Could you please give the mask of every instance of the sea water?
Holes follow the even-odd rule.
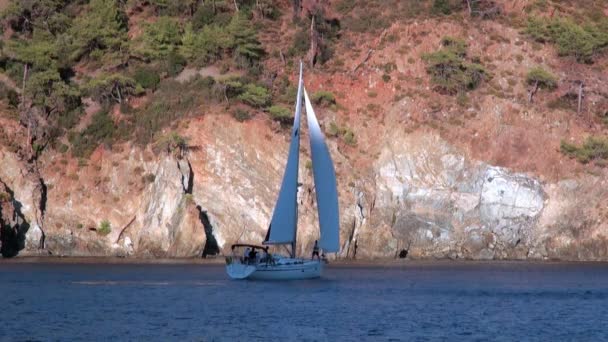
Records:
[[[175,265],[147,264],[126,264],[0,263],[0,341],[343,341],[608,341],[608,265],[577,263],[465,263],[421,263],[411,262],[396,266],[373,266],[329,265],[325,270],[323,278],[314,280],[273,282],[228,280],[222,265],[181,264]]]

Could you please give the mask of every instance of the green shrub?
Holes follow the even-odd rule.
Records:
[[[217,60],[221,57],[223,51],[231,48],[233,44],[233,40],[229,33],[225,29],[218,26],[205,26],[199,31],[194,31],[192,25],[187,25],[181,42],[180,51],[187,59],[200,65]]]
[[[10,194],[7,193],[3,191],[1,192],[0,193],[0,203],[7,202],[9,202],[11,198]]]
[[[185,57],[175,51],[171,51],[168,55],[166,59],[166,66],[167,74],[172,77],[176,76],[186,67],[187,61]]]
[[[344,133],[342,136],[343,140],[347,145],[352,146],[356,145],[357,143],[355,135],[350,129],[345,129]]]
[[[226,98],[231,99],[237,97],[243,93],[245,89],[244,82],[238,77],[231,77],[231,78],[220,80],[219,85],[223,92]]]
[[[170,132],[169,134],[162,136],[156,141],[154,145],[154,149],[163,151],[170,152],[178,150],[182,152],[188,149],[189,143],[189,139],[186,137],[180,135],[176,132]]]
[[[137,68],[133,76],[133,78],[136,82],[140,86],[145,89],[155,90],[157,86],[160,82],[160,77],[157,72],[149,68],[141,67]]]
[[[186,204],[190,205],[195,203],[193,195],[194,194],[188,193],[184,195],[184,199]]]
[[[68,130],[72,128],[79,122],[82,115],[84,111],[82,107],[78,107],[68,111],[62,112],[56,114],[56,124],[60,130]]]
[[[99,57],[103,56],[106,61],[113,64],[124,57],[128,44],[127,26],[128,20],[126,14],[119,4],[119,2],[102,0],[91,0],[85,13],[76,17],[67,37],[59,37],[58,43],[65,42],[64,44],[59,44],[61,53],[69,57],[70,60],[77,61],[87,56],[97,59]]]
[[[551,43],[555,44],[560,56],[574,56],[578,62],[592,62],[594,55],[603,49],[608,46],[608,31],[604,28],[600,26],[587,25],[582,26],[569,19],[541,19],[531,18],[528,22],[525,32],[536,41],[543,43]]]
[[[215,24],[216,15],[215,11],[214,6],[211,2],[206,2],[199,6],[194,14],[192,18],[192,25],[195,30],[199,30],[205,26]]]
[[[433,0],[433,3],[431,11],[433,14],[440,15],[448,15],[452,13],[455,9],[453,4],[452,4],[450,0]]]
[[[560,151],[564,154],[576,159],[582,163],[587,163],[593,160],[602,161],[608,160],[608,138],[597,137],[589,136],[580,147],[562,140],[560,147]]]
[[[282,106],[276,106],[276,105],[269,108],[268,112],[273,120],[280,122],[282,124],[288,124],[292,122],[293,122],[293,116],[292,112],[288,109]]]
[[[307,160],[305,163],[305,168],[308,170],[312,170],[312,162],[311,160]]]
[[[300,26],[296,32],[294,38],[292,47],[289,52],[289,55],[302,55],[306,53],[310,47],[310,31],[309,27],[304,26]]]
[[[6,99],[8,105],[13,108],[17,108],[19,105],[20,101],[20,97],[18,93],[14,90],[7,87],[4,83],[0,82],[0,99]]]
[[[162,15],[177,16],[189,14],[191,10],[193,3],[191,0],[147,0],[148,3],[155,9],[156,13]]]
[[[261,44],[257,38],[257,33],[251,24],[243,14],[238,13],[233,16],[231,21],[227,28],[228,33],[232,36],[232,43],[233,55],[237,61],[244,65],[250,65],[258,61],[264,55],[264,50]]]
[[[451,52],[456,55],[460,57],[466,57],[467,53],[468,46],[466,42],[460,39],[455,38],[450,36],[446,36],[442,38],[441,43],[444,49]]]
[[[232,116],[239,122],[243,122],[248,120],[251,118],[251,114],[246,110],[240,108],[236,108],[232,113]]]
[[[224,2],[206,1],[199,6],[193,16],[191,21],[194,29],[199,30],[206,26],[214,25],[224,27],[228,25],[232,17],[231,13],[233,9],[230,4]]]
[[[141,94],[143,90],[134,79],[117,73],[116,74],[102,75],[89,81],[86,86],[87,93],[94,99],[102,104],[121,103],[130,96]]]
[[[220,95],[223,100],[223,94],[216,94],[215,83],[213,79],[209,77],[203,78],[197,76],[183,83],[170,79],[163,80],[158,86],[156,91],[150,101],[133,112],[128,115],[129,126],[126,134],[131,137],[134,135],[137,142],[143,144],[147,144],[155,140],[158,132],[177,120],[192,113],[205,102],[220,100]]]
[[[97,233],[100,235],[104,236],[108,235],[111,231],[111,225],[109,221],[107,220],[103,220],[100,224],[97,230]]]
[[[245,103],[258,108],[265,107],[269,105],[271,101],[271,95],[267,89],[263,87],[255,85],[256,84],[249,84],[245,85],[244,90],[237,98]]]
[[[55,70],[51,69],[32,73],[26,86],[26,94],[31,98],[34,105],[40,107],[44,112],[48,114],[68,111],[73,109],[80,105],[80,92],[75,86],[65,83],[61,78],[60,74]]]
[[[540,67],[536,67],[531,69],[528,73],[526,77],[526,82],[530,85],[538,84],[538,88],[539,87],[547,89],[555,89],[557,86],[557,80],[555,76],[549,72]]]
[[[297,97],[297,90],[296,86],[288,85],[280,88],[281,92],[282,93],[278,96],[278,100],[283,103],[285,103],[292,104]]]
[[[116,127],[112,119],[106,111],[102,111],[93,116],[91,124],[81,133],[71,132],[69,139],[73,147],[71,152],[78,157],[86,157],[90,155],[99,144],[104,143],[111,145],[115,137]]]
[[[394,71],[397,70],[397,66],[396,64],[392,62],[385,63],[382,67],[385,73],[386,74],[390,74]]]
[[[353,131],[347,127],[340,127],[337,123],[332,121],[327,129],[326,127],[325,133],[330,137],[336,137],[340,136],[345,144],[352,146],[356,145],[357,143],[355,135]]]
[[[156,177],[154,174],[149,173],[143,176],[142,177],[142,183],[146,184],[149,183],[153,183],[155,181]]]
[[[467,45],[463,41],[449,37],[442,38],[443,47],[439,51],[432,53],[425,54],[421,57],[427,64],[426,72],[431,76],[431,81],[435,90],[444,93],[453,95],[460,92],[475,89],[482,81],[488,77],[488,73],[483,66],[475,62],[471,62],[467,61]]]
[[[319,91],[312,94],[311,100],[315,103],[320,105],[324,105],[328,106],[329,105],[336,104],[336,100],[334,94],[328,91]]]
[[[153,59],[161,59],[167,57],[172,52],[176,50],[178,45],[181,43],[181,31],[179,23],[176,19],[165,16],[160,16],[156,22],[145,24],[141,38],[144,45],[140,47],[140,51],[145,57]]]
[[[327,129],[325,133],[330,137],[335,137],[339,135],[340,133],[340,129],[338,125],[334,122],[332,121]]]

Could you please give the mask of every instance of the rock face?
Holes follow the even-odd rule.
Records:
[[[135,239],[134,248],[141,256],[174,257],[201,256],[206,242],[205,230],[193,201],[191,185],[191,172],[190,165],[187,160],[168,157],[161,160],[158,164],[154,173],[155,179],[144,195],[145,202],[137,216],[139,218],[136,225],[140,227]]]
[[[244,125],[215,115],[192,123],[184,134],[190,137],[190,151],[184,154],[125,146],[112,152],[99,149],[85,165],[56,155],[40,162],[46,165],[38,179],[11,152],[0,152],[0,194],[3,255],[45,254],[83,256],[192,257],[228,253],[231,244],[237,242],[262,242],[283,174],[289,135],[274,132],[265,122],[254,121]],[[608,207],[597,198],[608,198],[606,178],[594,176],[543,184],[533,176],[522,174],[474,160],[433,133],[421,131],[405,134],[394,131],[379,142],[381,147],[372,165],[354,177],[353,164],[343,156],[333,141],[328,142],[336,165],[340,195],[342,249],[337,256],[351,258],[393,258],[406,255],[412,258],[526,259],[608,260]],[[318,234],[315,198],[311,171],[306,166],[308,160],[307,141],[303,139],[300,171],[298,253],[306,256]],[[102,220],[110,221],[111,231],[106,236],[97,231]]]
[[[15,199],[14,192],[0,179],[0,254],[4,257],[12,257],[18,254],[20,250],[24,249],[25,245],[25,237],[30,226],[21,211],[22,204]]]
[[[378,243],[374,247],[366,249],[358,254],[364,257],[385,257],[397,255],[405,248],[414,257],[438,257],[487,259],[496,258],[526,258],[526,249],[521,247],[527,243],[544,206],[545,195],[539,182],[532,178],[479,162],[471,161],[434,135],[419,134],[401,137],[393,137],[381,153],[375,165],[375,203],[369,227],[363,232],[357,244],[364,245]],[[382,243],[376,238],[376,234],[384,236],[388,243]]]

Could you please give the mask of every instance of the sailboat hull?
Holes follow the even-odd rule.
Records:
[[[318,260],[293,259],[289,258],[281,258],[272,264],[268,263],[261,263],[254,265],[245,265],[237,262],[226,265],[227,274],[233,279],[275,280],[295,280],[319,278],[323,270],[323,262]]]

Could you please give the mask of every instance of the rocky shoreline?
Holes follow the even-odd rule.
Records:
[[[525,264],[564,265],[608,265],[608,261],[580,261],[558,260],[554,259],[550,260],[501,260],[445,259],[409,259],[344,259],[332,260],[327,263],[333,267],[379,267],[424,266],[493,265]],[[125,258],[115,257],[68,257],[46,256],[19,256],[14,258],[8,258],[0,259],[0,266],[10,264],[115,264],[160,265],[218,265],[223,266],[225,262],[223,255],[210,258],[141,258],[129,257]]]

